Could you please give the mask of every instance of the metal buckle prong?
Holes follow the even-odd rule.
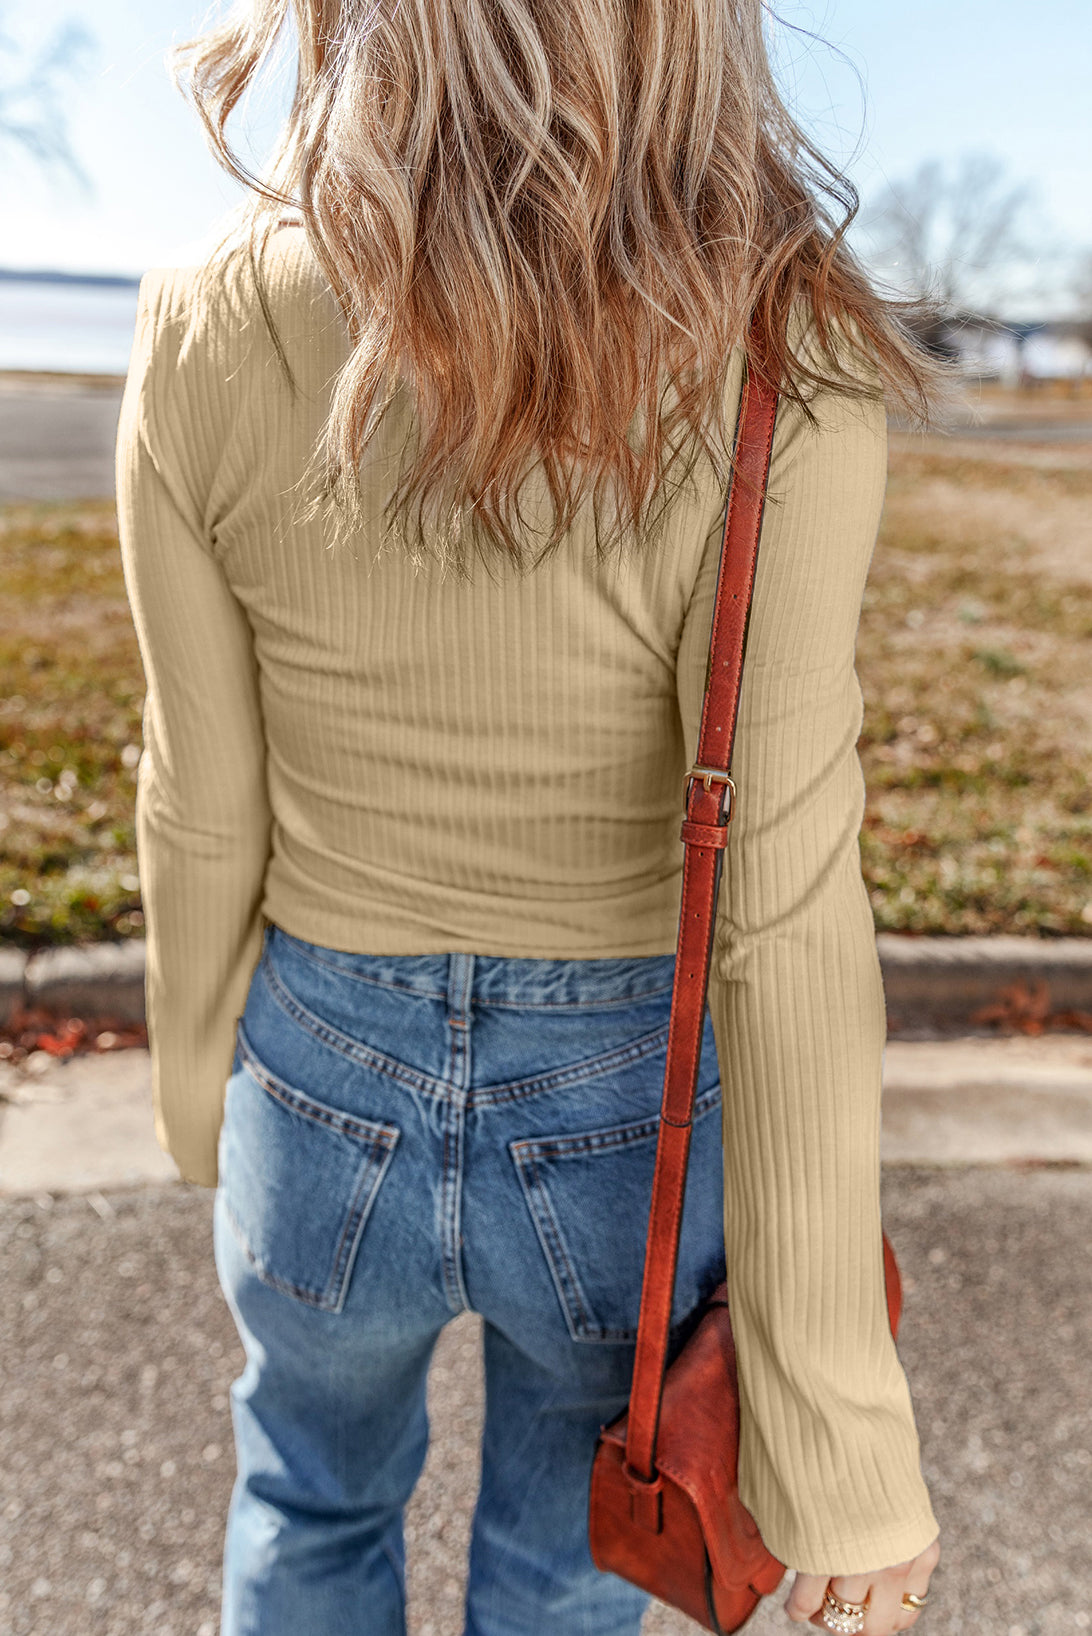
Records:
[[[685,776],[684,782],[688,796],[691,779],[700,776],[707,792],[711,789],[713,781],[724,783],[726,790],[726,801],[724,815],[725,823],[730,819],[735,804],[736,788],[731,775],[720,769],[704,767],[695,763]]]

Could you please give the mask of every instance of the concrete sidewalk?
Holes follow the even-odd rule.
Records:
[[[1029,1038],[960,1038],[889,1042],[885,1055],[881,1156],[886,1163],[949,1164],[1072,1162],[1092,1165],[1092,1037],[1060,1034]],[[150,1104],[150,1057],[144,1048],[57,1059],[39,1050],[17,1068],[0,1062],[0,1197],[95,1190],[176,1179],[175,1167],[155,1141]]]

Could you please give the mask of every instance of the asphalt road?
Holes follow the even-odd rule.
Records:
[[[63,377],[45,377],[32,384],[17,377],[0,375],[0,503],[16,500],[68,500],[106,497],[114,493],[114,448],[121,397],[121,384],[89,385]]]
[[[226,1391],[243,1359],[212,1265],[210,1191],[173,1184],[115,1193],[16,1199],[0,1207],[0,1636],[214,1636],[216,1632],[222,1528],[234,1470]],[[910,1380],[922,1439],[923,1466],[942,1528],[943,1558],[934,1576],[932,1602],[915,1627],[925,1636],[1063,1636],[1089,1629],[1092,1606],[1092,1385],[1087,1362],[1092,1345],[1092,1173],[1089,1169],[886,1167],[883,1173],[883,1218],[902,1265],[906,1297],[898,1346]],[[460,1636],[465,1552],[477,1470],[481,1396],[476,1319],[465,1317],[446,1332],[431,1377],[433,1447],[407,1517],[412,1636]],[[788,1575],[748,1623],[749,1636],[794,1629],[780,1608],[791,1582]],[[645,1623],[646,1636],[682,1636],[695,1628],[656,1606]]]
[[[104,378],[96,383],[81,377],[48,376],[32,377],[0,374],[0,503],[16,500],[84,499],[108,496],[114,492],[114,443],[121,396],[121,383]],[[1028,418],[1019,422],[959,425],[956,435],[1003,443],[1014,441],[1077,443],[1092,441],[1092,420],[1076,423]]]

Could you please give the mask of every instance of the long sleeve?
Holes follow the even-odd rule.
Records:
[[[797,406],[780,404],[744,668],[733,770],[738,799],[724,858],[708,994],[724,1097],[725,1229],[730,1309],[738,1352],[741,1417],[740,1492],[774,1555],[798,1571],[823,1574],[864,1572],[914,1557],[940,1532],[922,1474],[910,1394],[889,1327],[882,1264],[879,1140],[885,1007],[871,912],[861,873],[858,839],[865,798],[857,747],[863,703],[854,665],[856,630],[886,486],[886,423],[882,403],[826,393],[813,403],[821,425],[811,429]],[[720,543],[720,518],[708,537],[677,658],[677,687],[688,756],[696,751]]]
[[[259,908],[271,837],[258,676],[249,622],[215,557],[209,524],[209,497],[222,435],[223,394],[201,392],[206,349],[184,350],[169,277],[149,273],[141,286],[137,329],[118,430],[116,474],[120,540],[124,575],[145,673],[146,689],[136,800],[137,853],[146,928],[146,1002],[157,1138],[187,1180],[210,1186],[216,1183],[216,1145],[234,1045],[234,1030],[259,953],[263,928]]]

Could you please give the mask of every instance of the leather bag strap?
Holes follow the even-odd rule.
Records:
[[[656,1481],[655,1450],[666,1363],[696,1084],[699,1068],[716,910],[728,823],[733,815],[735,791],[730,775],[744,652],[778,402],[777,390],[747,368],[742,389],[711,628],[710,654],[695,764],[686,775],[686,804],[681,836],[685,846],[680,917],[664,1085],[647,1239],[636,1351],[627,1422],[626,1471],[638,1501],[641,1488]],[[757,314],[751,324],[752,353],[766,356]]]

